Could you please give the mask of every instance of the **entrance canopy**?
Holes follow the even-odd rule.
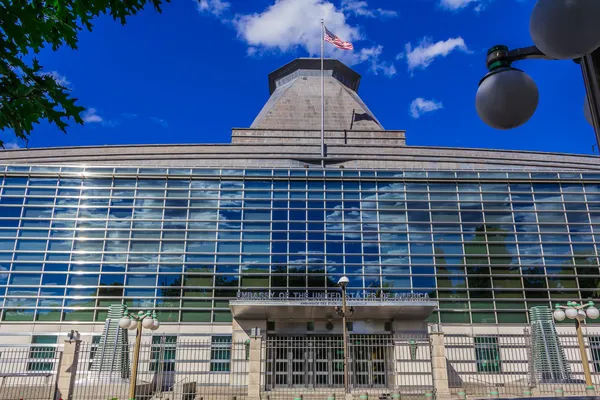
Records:
[[[230,308],[234,319],[241,320],[279,320],[283,319],[306,320],[332,319],[337,317],[336,308],[342,306],[341,299],[309,299],[246,299],[230,300]],[[352,316],[353,320],[423,320],[427,319],[437,306],[436,302],[424,298],[409,301],[376,299],[364,300],[356,300],[350,299],[346,302],[348,307],[353,307],[354,311]]]

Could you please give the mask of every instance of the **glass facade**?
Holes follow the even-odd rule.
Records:
[[[350,278],[350,293],[426,293],[440,304],[430,321],[446,323],[527,323],[527,308],[597,296],[600,278],[596,245],[600,242],[600,173],[351,170],[347,169],[262,169],[258,170],[4,166],[0,199],[0,301],[3,321],[105,321],[109,305],[122,302],[132,309],[156,309],[162,323],[230,323],[229,301],[240,291],[304,292],[337,291],[336,282],[343,273]]]

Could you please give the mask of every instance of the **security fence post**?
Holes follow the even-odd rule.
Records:
[[[255,334],[250,336],[248,364],[248,400],[260,400],[261,384],[261,372],[262,340],[262,336],[259,334]]]
[[[65,340],[61,359],[58,370],[57,387],[58,391],[57,398],[61,398],[64,400],[71,400],[73,396],[74,386],[77,373],[78,361],[81,342],[80,340]]]
[[[432,366],[433,387],[434,387],[437,399],[450,399],[451,396],[449,388],[447,364],[445,348],[445,338],[443,332],[431,332],[432,356],[431,360]]]

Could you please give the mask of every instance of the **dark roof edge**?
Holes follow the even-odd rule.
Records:
[[[299,69],[317,70],[321,69],[321,58],[298,58],[294,60],[270,73],[268,76],[269,84],[269,93],[272,95],[276,88],[276,81],[281,78],[290,74]],[[323,66],[324,70],[330,70],[337,71],[348,78],[353,83],[350,85],[341,81],[340,82],[356,92],[357,92],[361,81],[361,75],[343,63],[336,59],[324,59]]]

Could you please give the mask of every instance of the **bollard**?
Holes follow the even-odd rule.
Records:
[[[392,400],[401,400],[401,396],[400,392],[393,392],[392,395]]]
[[[563,388],[559,388],[561,387],[555,389],[555,396],[558,397],[562,397],[564,396],[564,392]]]
[[[425,400],[431,400],[433,397],[433,392],[430,390],[426,390],[424,393]]]
[[[498,389],[494,389],[490,391],[490,398],[495,399],[499,398],[499,393]]]
[[[366,393],[361,394],[359,397],[360,400],[368,400],[369,396],[368,397],[368,392],[364,392]]]
[[[335,400],[335,395],[336,394],[332,393],[328,395],[327,400]]]
[[[462,389],[458,391],[458,398],[462,400],[463,400],[467,398],[466,393],[467,392],[463,389]]]

